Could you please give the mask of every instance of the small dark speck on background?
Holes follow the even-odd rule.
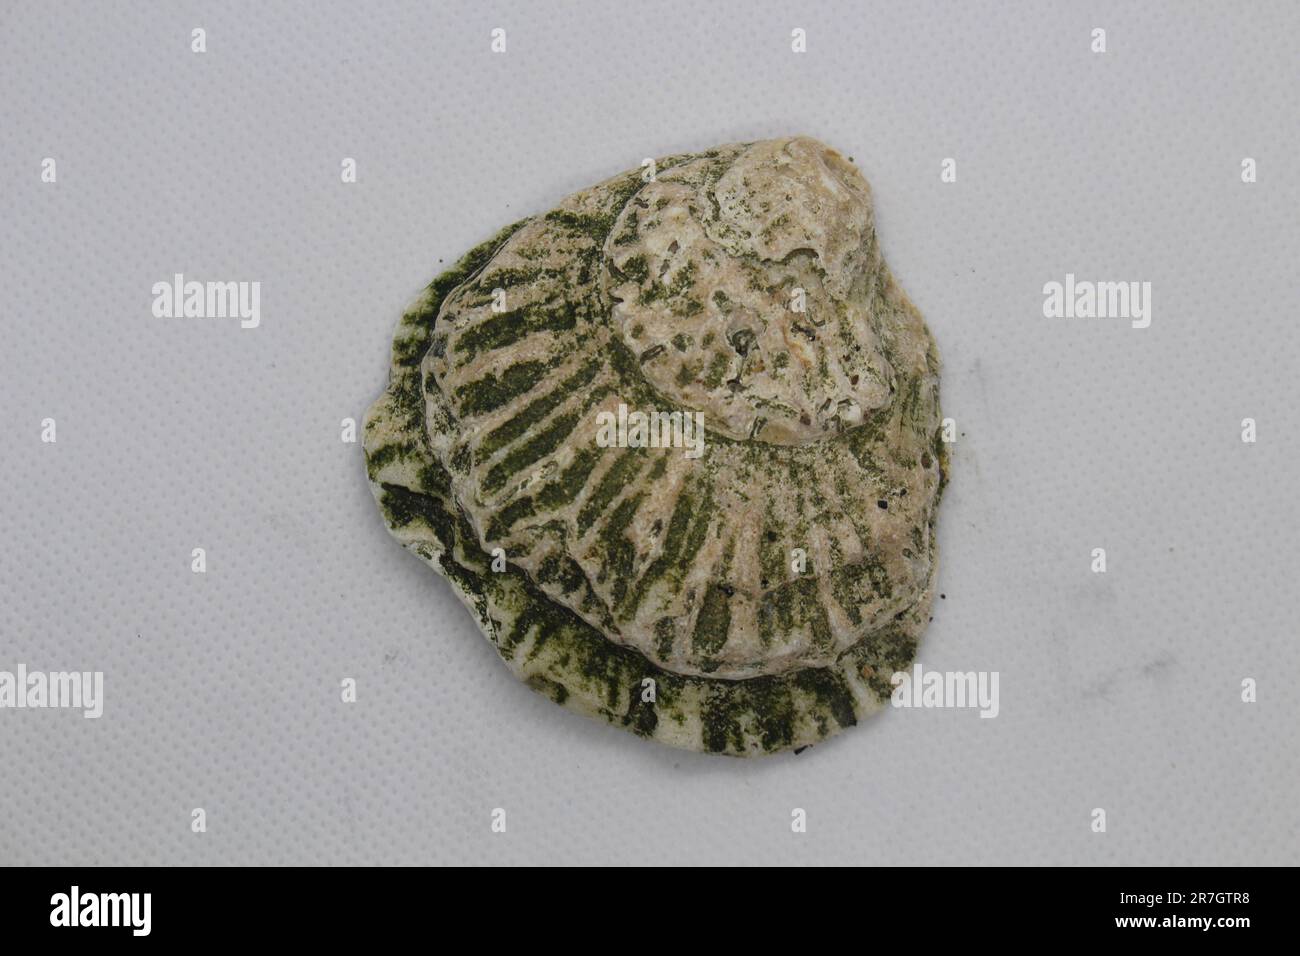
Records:
[[[793,753],[796,755],[800,754],[808,748],[807,744],[804,746],[798,747],[793,750]]]
[[[946,599],[946,594],[941,593],[940,596],[941,599]]]

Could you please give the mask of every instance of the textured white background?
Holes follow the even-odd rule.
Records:
[[[749,4],[8,3],[0,4],[0,357],[0,669],[104,670],[107,702],[98,722],[67,711],[0,710],[0,862],[26,864],[665,862],[912,863],[1298,863],[1298,730],[1296,369],[1300,369],[1300,67],[1295,4]],[[892,710],[806,753],[748,762],[671,751],[566,712],[514,681],[443,581],[389,538],[365,483],[360,447],[339,441],[339,419],[360,416],[384,385],[391,332],[403,306],[446,263],[501,226],[649,156],[801,131],[853,156],[874,187],[883,248],[898,278],[927,317],[944,357],[943,404],[961,430],[940,523],[940,600],[919,657],[925,667],[1000,671],[1002,713]],[[1153,282],[1153,324],[1042,318],[1042,286],[1070,270],[1081,278]],[[150,285],[172,276],[262,282],[262,323],[152,318]],[[1243,676],[1259,679],[1259,703],[1238,701]],[[1108,29],[1109,53],[1089,52],[1091,27]],[[340,183],[341,157],[358,159],[359,183]],[[1090,573],[1090,550],[1107,548],[1110,573]],[[508,833],[489,833],[490,809],[508,809]],[[1259,183],[1240,182],[1241,157],[1258,159]],[[207,548],[208,574],[189,572],[191,548]],[[1109,833],[1090,833],[1091,808],[1107,808]],[[207,55],[188,51],[193,26],[208,30]],[[488,52],[494,26],[508,29],[508,53]],[[44,156],[58,159],[57,185],[39,182]],[[1238,438],[1244,416],[1259,420],[1257,445]],[[359,681],[356,705],[338,699],[343,676]],[[208,833],[190,833],[191,808],[206,808]],[[44,417],[57,418],[58,444],[39,442]],[[794,26],[808,30],[808,53],[789,52]],[[808,833],[790,833],[794,806],[808,810]],[[958,183],[939,182],[946,156],[958,159]]]

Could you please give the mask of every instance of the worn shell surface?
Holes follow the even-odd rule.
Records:
[[[395,337],[390,385],[366,417],[365,447],[373,490],[394,535],[451,581],[511,670],[557,702],[677,747],[744,755],[812,744],[878,709],[889,698],[891,673],[907,668],[928,617],[935,566],[934,523],[947,462],[939,431],[938,356],[923,319],[892,279],[877,245],[869,187],[853,165],[816,140],[795,138],[734,145],[658,160],[653,178],[638,168],[568,197],[555,210],[506,228],[435,280],[403,317]]]

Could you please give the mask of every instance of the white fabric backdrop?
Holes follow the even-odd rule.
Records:
[[[0,669],[104,670],[105,714],[0,709],[0,862],[16,864],[593,862],[982,863],[1300,863],[1298,717],[1296,430],[1300,235],[1298,7],[1291,4],[542,4],[22,4],[0,8],[2,371],[0,375]],[[850,154],[873,184],[884,254],[935,332],[945,364],[942,404],[961,430],[940,523],[942,593],[919,657],[926,668],[999,671],[1002,713],[892,710],[812,751],[747,763],[662,749],[562,710],[513,680],[443,581],[390,540],[366,486],[360,446],[340,442],[339,420],[361,415],[384,384],[390,336],[402,307],[440,267],[501,226],[647,157],[802,131]],[[1042,318],[1042,285],[1065,276],[1153,283],[1153,324]],[[173,275],[262,282],[261,324],[151,316],[151,285]],[[340,183],[341,158],[356,157],[360,181]],[[1109,573],[1089,572],[1092,548],[1107,548]],[[1240,702],[1241,678],[1259,680],[1258,703]],[[1091,28],[1106,28],[1108,53],[1089,52]],[[1108,833],[1090,832],[1091,808],[1107,809]],[[340,702],[340,679],[358,680],[358,702]],[[507,808],[507,833],[489,832],[492,808]],[[208,573],[190,573],[192,548],[207,549]],[[191,28],[207,30],[207,53],[190,53]],[[791,833],[791,808],[807,810],[808,833]],[[57,184],[40,182],[42,158],[57,159]],[[491,54],[489,32],[506,28],[507,53]],[[1259,182],[1240,182],[1245,156],[1258,160]],[[790,52],[792,28],[807,30],[807,54]],[[939,182],[944,157],[957,159],[957,183]],[[1258,443],[1239,440],[1246,416],[1258,420]],[[45,417],[57,419],[57,444],[39,441]],[[208,832],[190,832],[192,808],[207,811]]]

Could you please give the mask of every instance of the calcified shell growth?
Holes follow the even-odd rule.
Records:
[[[366,418],[365,447],[372,487],[394,536],[450,580],[510,669],[556,702],[674,746],[739,756],[813,744],[883,706],[892,672],[908,668],[929,613],[935,565],[934,523],[947,463],[939,432],[938,353],[921,316],[892,279],[879,250],[869,186],[854,166],[818,141],[796,138],[730,146],[658,160],[653,178],[638,168],[572,195],[550,212],[509,226],[434,281],[398,325],[389,386]],[[637,427],[637,414],[657,417],[653,428]]]

